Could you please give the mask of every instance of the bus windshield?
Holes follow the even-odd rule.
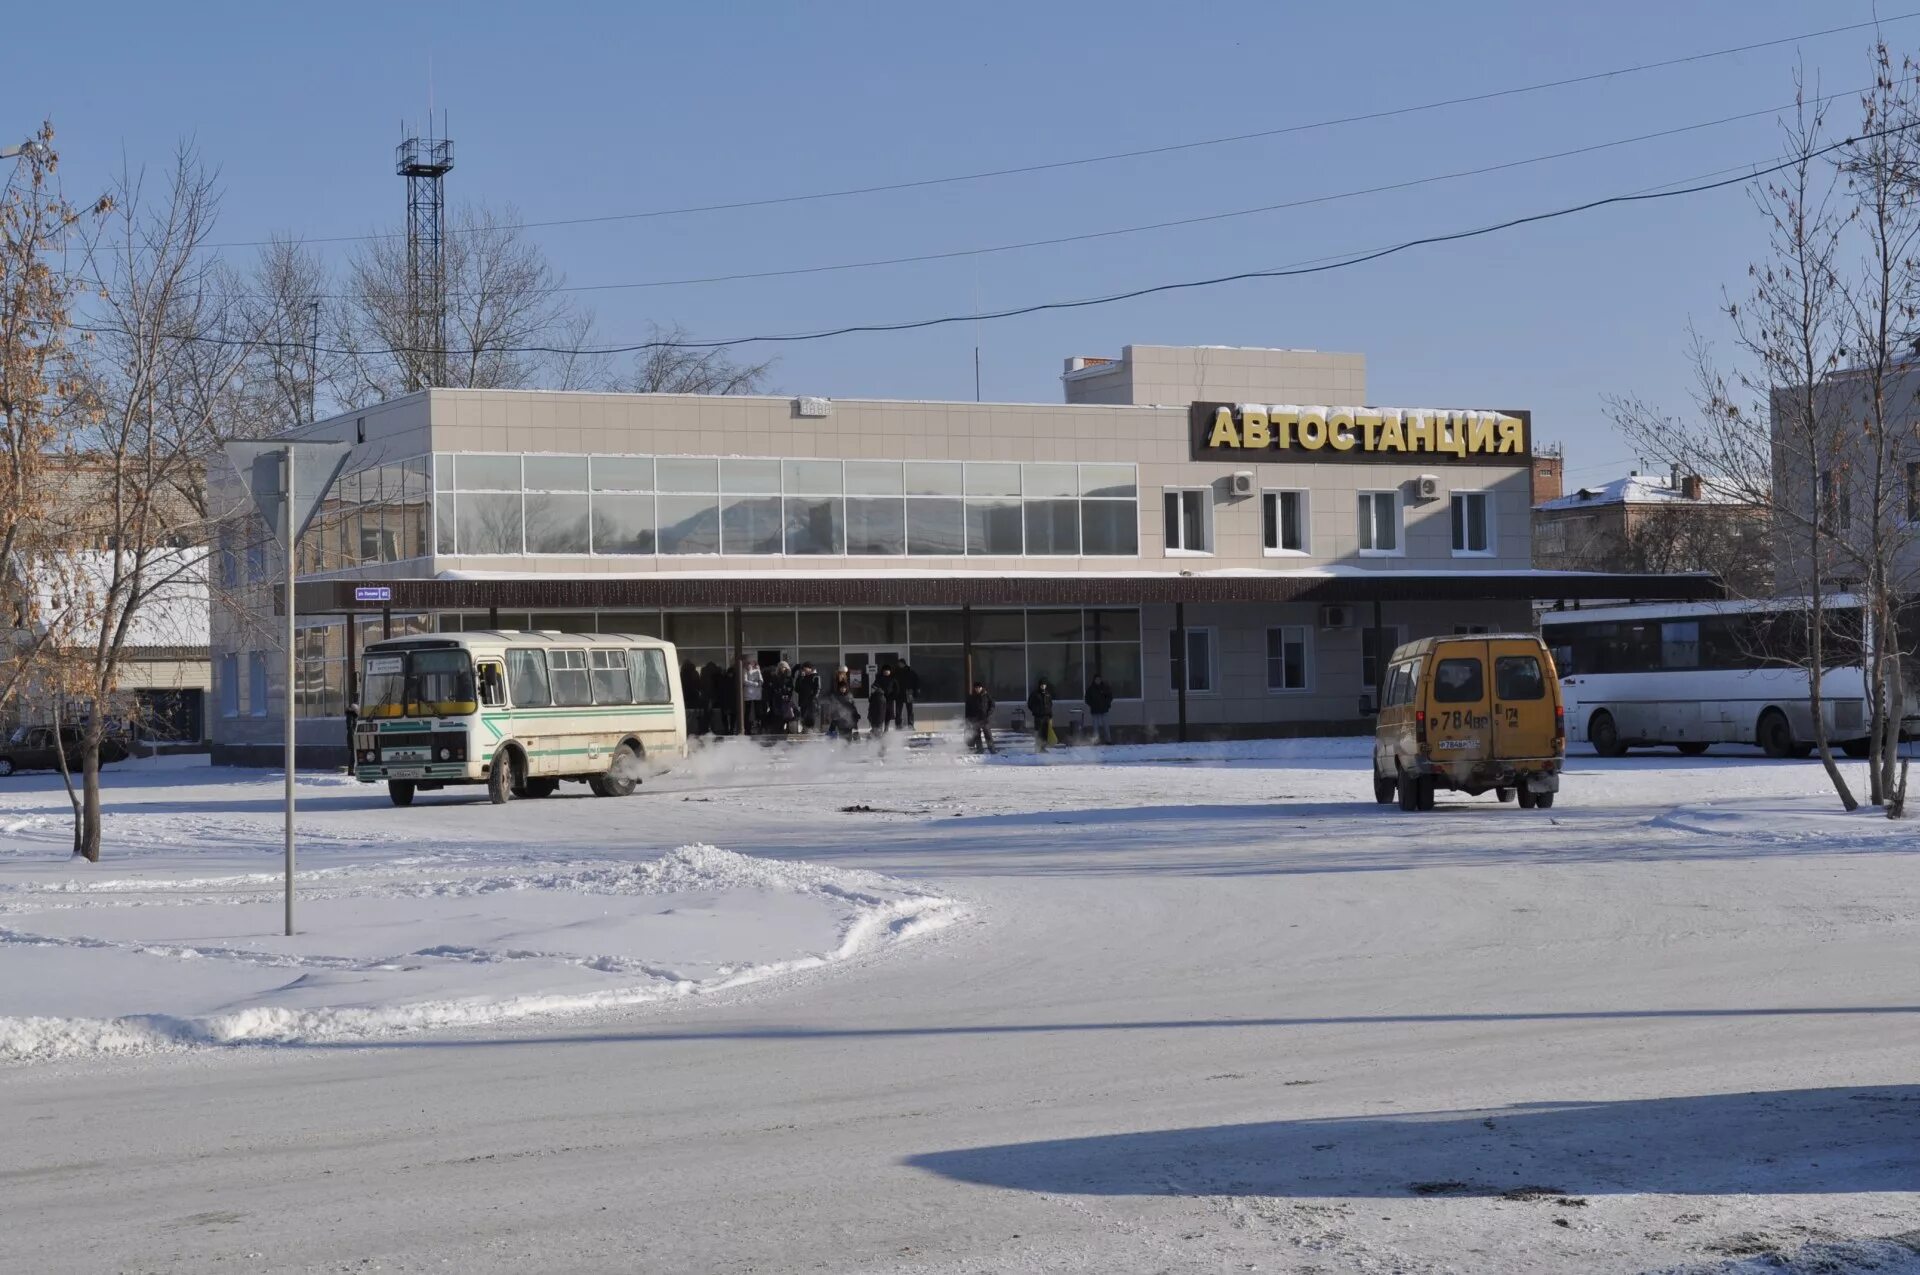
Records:
[[[464,716],[478,711],[471,658],[466,650],[459,649],[367,655],[365,663],[360,716],[364,718],[395,718],[405,716]]]

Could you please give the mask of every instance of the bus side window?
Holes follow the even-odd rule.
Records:
[[[657,649],[634,648],[629,651],[635,690],[635,702],[643,704],[662,704],[671,702],[671,690],[667,679],[664,653]]]
[[[506,702],[504,672],[502,665],[495,662],[483,662],[478,665],[478,675],[480,699],[483,706],[494,707],[504,706]]]
[[[517,707],[545,707],[552,703],[544,651],[537,648],[515,648],[509,650],[507,657],[511,674],[511,684],[514,702]]]

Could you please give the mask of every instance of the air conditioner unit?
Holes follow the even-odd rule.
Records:
[[[1322,605],[1320,613],[1320,628],[1325,629],[1345,629],[1353,626],[1353,611],[1351,607],[1343,605]]]
[[[1237,471],[1232,474],[1229,483],[1229,492],[1234,497],[1244,497],[1251,496],[1255,490],[1255,474],[1251,471]]]
[[[1423,474],[1416,479],[1416,486],[1418,497],[1422,499],[1437,499],[1440,494],[1440,480],[1437,475]]]

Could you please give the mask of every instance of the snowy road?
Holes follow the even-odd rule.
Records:
[[[1130,764],[990,764],[940,755],[734,754],[620,802],[568,797],[495,809],[460,798],[392,811],[369,789],[316,785],[305,816],[315,868],[390,860],[416,840],[484,855],[645,862],[690,843],[900,879],[909,896],[960,900],[965,917],[919,938],[697,997],[433,1032],[0,1065],[0,1270],[1218,1271],[1751,1271],[1920,1270],[1920,856],[1909,828],[1836,812],[1815,766],[1743,758],[1582,760],[1551,813],[1457,800],[1419,817],[1364,802],[1364,761],[1344,744],[1108,753]],[[109,871],[131,873],[148,854],[273,870],[278,790],[269,777],[129,775]],[[57,791],[23,778],[1,792],[0,887],[44,880],[50,862],[35,813],[57,812]],[[0,1015],[25,1011],[20,950],[0,944]]]

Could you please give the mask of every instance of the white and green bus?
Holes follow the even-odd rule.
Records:
[[[484,784],[495,805],[517,797],[550,797],[563,780],[586,782],[597,797],[631,794],[643,769],[686,754],[687,739],[673,644],[647,637],[618,634],[583,635],[541,631],[471,631],[371,642],[364,651],[354,744],[356,775],[364,783],[386,783],[394,805],[409,806],[417,792],[464,784]]]

